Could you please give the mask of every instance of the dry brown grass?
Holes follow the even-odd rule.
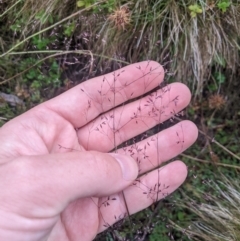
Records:
[[[189,4],[195,4],[195,1],[188,2],[169,0],[162,1],[158,0],[148,2],[143,0],[129,2],[126,6],[122,0],[115,0],[111,12],[105,10],[99,11],[90,7],[88,11],[83,11],[65,22],[57,25],[55,29],[55,34],[62,35],[63,28],[73,23],[73,32],[75,48],[80,49],[89,50],[94,54],[105,56],[116,59],[123,60],[129,63],[140,61],[146,59],[151,59],[163,63],[168,63],[167,68],[175,80],[187,83],[196,94],[201,97],[204,84],[211,74],[211,66],[227,68],[234,76],[239,61],[238,46],[240,15],[240,6],[239,1],[233,1],[227,11],[223,13],[217,6],[214,1],[209,1],[201,0],[198,3],[202,10],[196,17],[191,17],[189,10]],[[35,1],[29,0],[21,1],[10,10],[9,9],[15,2],[14,0],[5,1],[7,14],[3,17],[10,26],[20,19],[24,19],[22,30],[18,39],[25,39],[32,34],[41,30],[41,35],[47,37],[52,32],[42,30],[47,27],[54,24],[59,20],[63,19],[79,10],[76,5],[76,1],[70,0],[58,1],[60,0],[45,0]],[[97,62],[102,64],[97,66],[105,69],[112,64],[105,60],[100,58]],[[63,50],[69,50],[68,44],[64,43],[58,46]],[[100,7],[107,4],[106,0],[94,2]],[[6,44],[4,50],[6,52],[8,44]],[[55,19],[51,19],[54,15]]]
[[[183,206],[188,210],[196,214],[197,218],[191,222],[191,224],[188,228],[184,229],[179,226],[175,223],[171,222],[176,229],[181,230],[184,234],[188,236],[190,240],[197,241],[238,241],[240,238],[240,210],[239,212],[240,199],[239,180],[228,179],[224,176],[221,176],[221,181],[209,182],[207,184],[212,191],[205,193],[199,194],[205,196],[206,201],[200,204],[191,199],[192,198],[187,197]]]

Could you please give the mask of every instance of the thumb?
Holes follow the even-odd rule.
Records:
[[[134,159],[126,155],[111,153],[104,153],[93,151],[85,151],[81,152],[57,153],[48,155],[20,157],[15,162],[15,167],[11,173],[15,173],[15,177],[19,180],[24,180],[25,185],[21,185],[20,190],[18,187],[18,198],[22,188],[22,194],[20,195],[29,196],[29,193],[34,193],[34,197],[39,194],[38,204],[41,200],[48,203],[56,203],[56,200],[62,207],[62,208],[70,202],[79,198],[88,197],[106,196],[120,191],[128,186],[137,178],[138,172],[138,166]]]

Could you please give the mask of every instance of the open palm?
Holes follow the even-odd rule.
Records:
[[[38,106],[5,124],[0,131],[0,240],[21,240],[25,241],[44,240],[64,241],[91,240],[99,233],[123,217],[128,213],[132,214],[149,206],[155,201],[165,197],[179,187],[185,179],[187,174],[187,167],[180,161],[175,161],[163,167],[155,169],[162,163],[171,159],[189,147],[197,139],[197,129],[191,121],[183,121],[155,135],[114,150],[118,146],[133,137],[172,117],[188,105],[191,96],[187,87],[180,83],[171,84],[144,97],[124,105],[122,103],[143,95],[158,86],[162,82],[164,75],[163,69],[158,63],[149,61],[130,65],[115,72],[86,81],[61,95]],[[125,164],[119,164],[118,160],[122,159]]]

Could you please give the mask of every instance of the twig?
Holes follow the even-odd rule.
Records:
[[[204,135],[214,143],[224,150],[225,151],[234,157],[238,160],[240,160],[240,157],[232,152],[228,149],[222,145],[213,138],[212,138],[205,133],[199,129],[199,132]]]
[[[214,143],[230,154],[237,159],[240,160],[240,157],[232,152],[228,149],[222,145],[213,138],[212,141]]]
[[[213,163],[212,161],[209,161],[201,159],[194,157],[184,154],[180,154],[180,156],[187,158],[191,160],[192,160],[204,163],[218,165],[216,166],[221,166],[226,167],[238,169],[240,170],[240,166],[237,166],[228,164],[220,163],[215,163],[217,162]]]
[[[0,117],[0,120],[6,120],[7,121],[9,119],[2,117]]]
[[[4,84],[17,77],[21,75],[42,62],[50,58],[56,57],[65,54],[73,53],[80,54],[87,54],[91,56],[91,57],[93,56],[102,57],[111,60],[115,60],[117,59],[113,58],[107,56],[99,55],[91,53],[91,51],[87,50],[75,50],[71,51],[55,50],[48,50],[44,51],[31,51],[17,52],[13,52],[8,55],[30,54],[36,54],[43,53],[41,54],[48,53],[54,53],[38,61],[23,71],[1,82],[0,81],[0,85]],[[128,62],[120,60],[117,60],[117,61],[122,63],[129,64]]]
[[[240,160],[240,157],[239,156],[235,154],[231,151],[222,145],[213,138],[209,136],[204,132],[198,128],[199,133],[203,134],[204,136],[210,140],[221,148],[228,153],[238,160]],[[177,121],[182,121],[182,119],[178,117],[175,117],[175,119],[179,120]]]
[[[23,0],[18,0],[17,2],[12,5],[4,12],[0,15],[0,19],[2,17],[9,11],[14,7],[16,6],[14,5],[16,5],[22,1]]]

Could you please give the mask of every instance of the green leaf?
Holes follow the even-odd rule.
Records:
[[[217,4],[218,7],[223,13],[226,12],[230,5],[230,2],[228,1],[223,1]]]
[[[192,5],[191,5],[187,8],[190,10],[190,14],[192,17],[196,17],[197,13],[202,13],[202,9],[200,5],[196,4]]]
[[[65,25],[65,27],[64,34],[69,37],[71,36],[74,31],[75,27],[75,25],[76,24],[72,23],[68,25]]]
[[[49,23],[52,24],[53,24],[53,18],[50,14],[49,19]]]
[[[80,8],[85,6],[85,1],[77,1],[77,7],[79,7]]]
[[[190,13],[191,17],[196,17],[197,14],[194,12],[192,12]]]
[[[85,7],[87,8],[91,6],[92,5],[89,1],[88,3],[86,3]]]
[[[187,8],[191,11],[194,11],[195,9],[194,5],[191,5]]]
[[[184,213],[180,211],[180,212],[177,213],[178,219],[182,221],[183,219],[184,221],[185,215]]]
[[[226,79],[225,75],[220,72],[218,72],[216,76],[216,78],[219,84],[220,84],[224,83]]]

